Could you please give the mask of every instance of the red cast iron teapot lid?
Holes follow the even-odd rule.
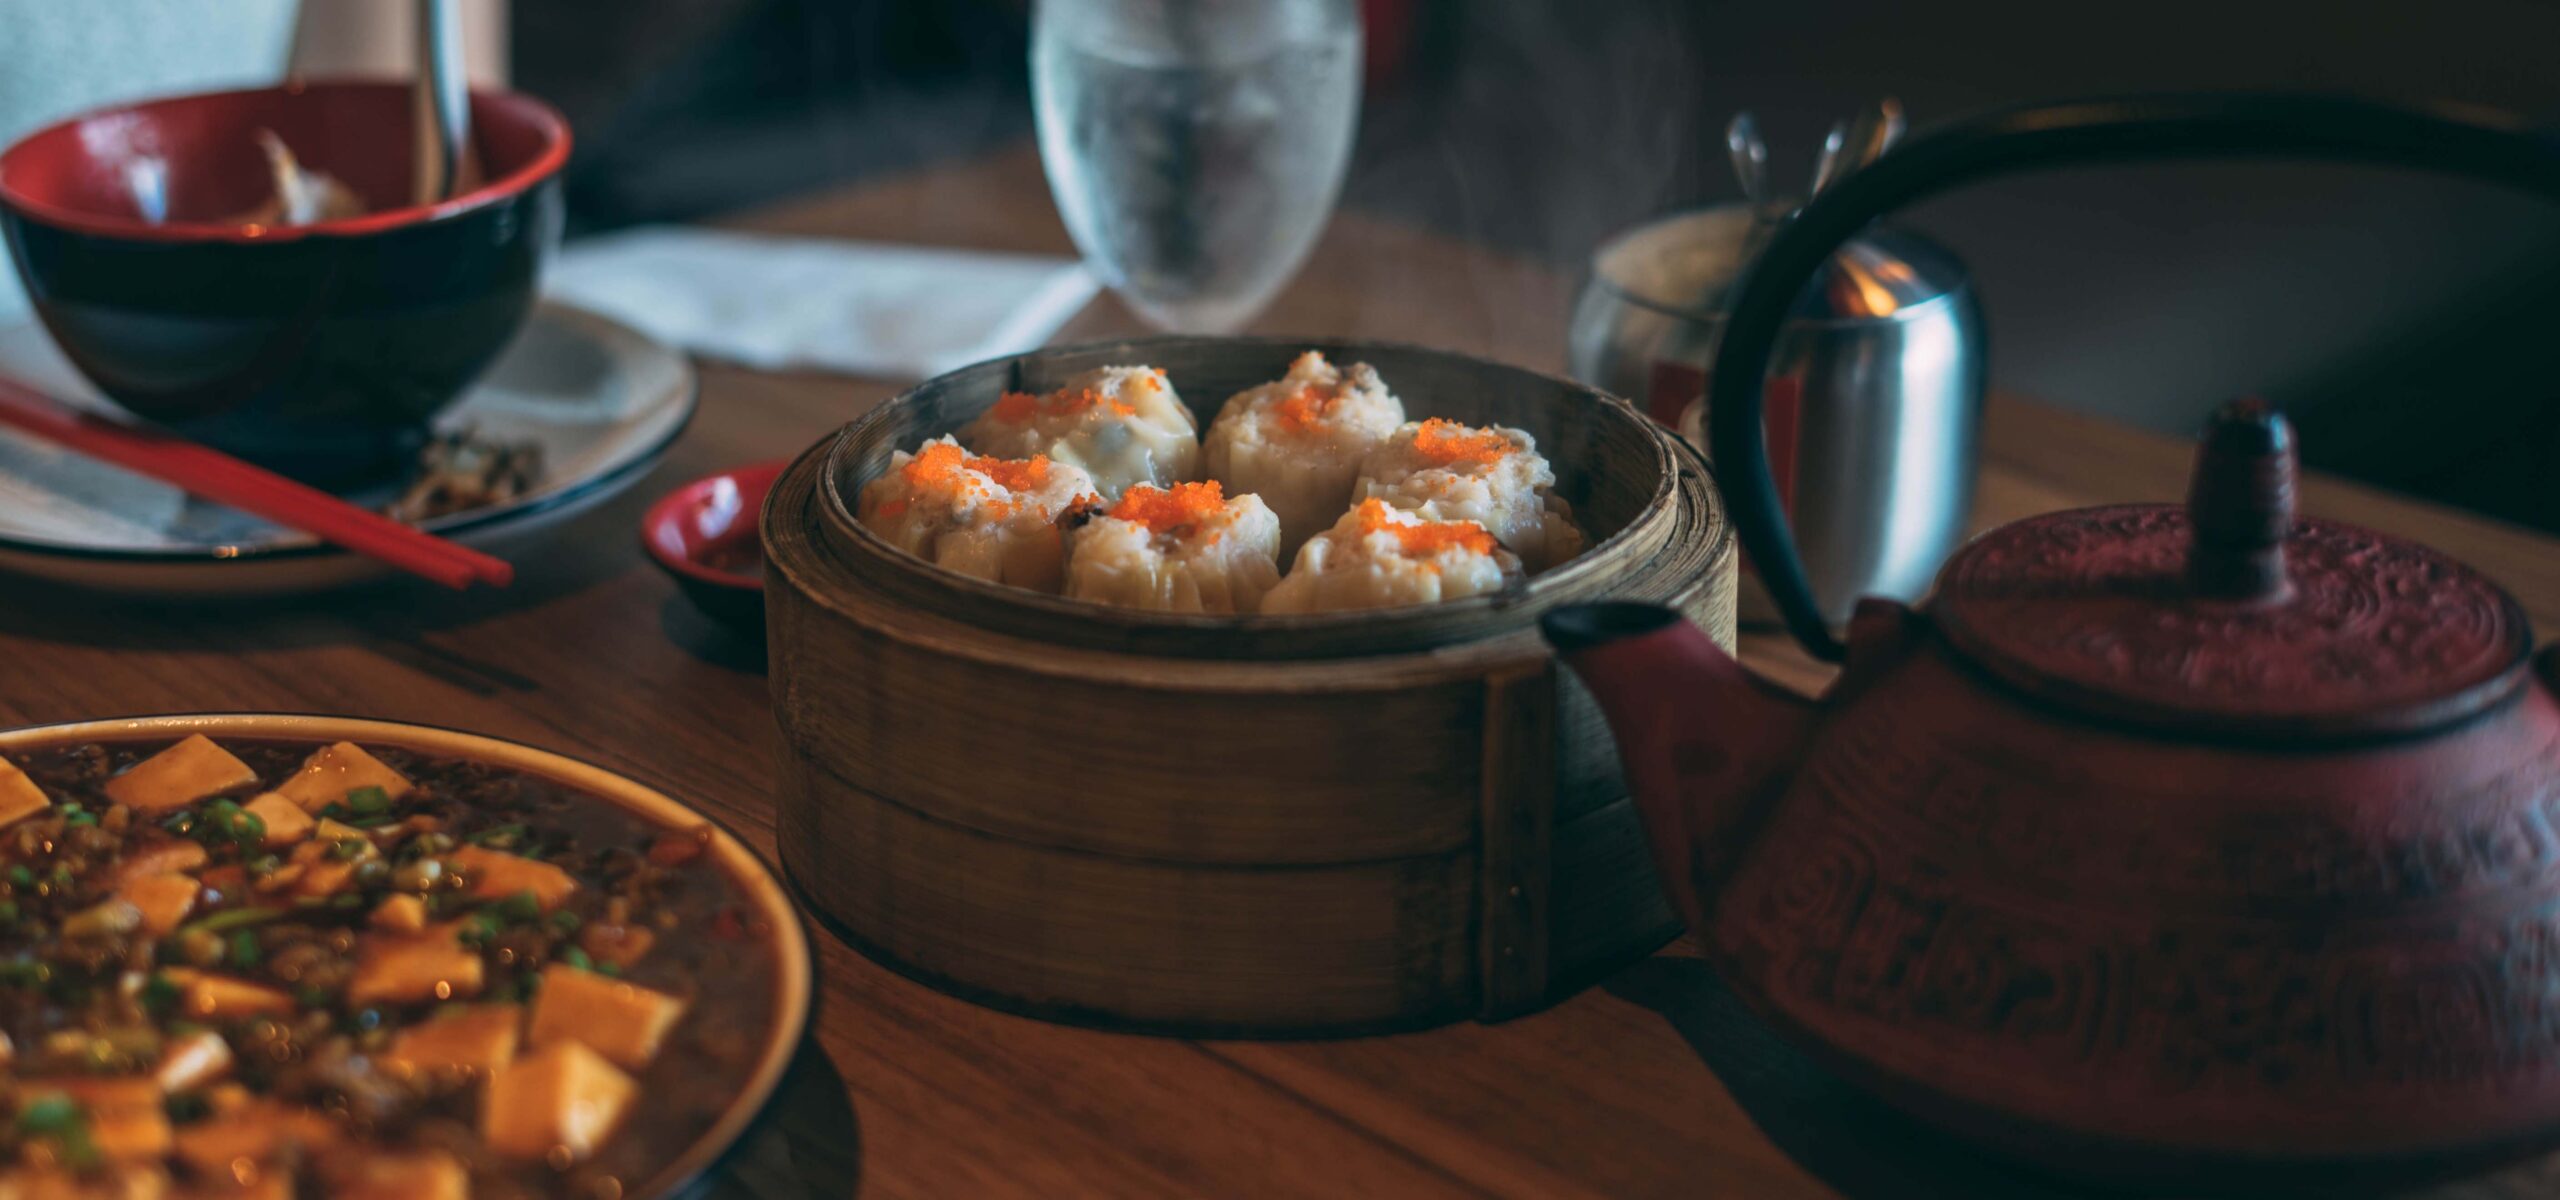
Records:
[[[2350,525],[2294,515],[2295,441],[2285,420],[2258,402],[2240,402],[2217,414],[2202,446],[2188,505],[2123,505],[2046,514],[2002,527],[1971,542],[1943,570],[1930,609],[1950,643],[1984,670],[2040,699],[2119,721],[2239,737],[2352,736],[2414,731],[2472,714],[2505,698],[2525,681],[2531,638],[2527,616],[2501,587],[2439,551]]]

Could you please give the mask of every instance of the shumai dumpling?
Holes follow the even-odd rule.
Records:
[[[1131,487],[1115,505],[1088,520],[1071,534],[1066,594],[1072,598],[1152,611],[1222,614],[1251,613],[1280,578],[1277,563],[1281,527],[1275,514],[1254,494],[1225,498],[1221,484],[1213,480],[1161,489],[1143,484]]]
[[[1585,541],[1565,501],[1551,493],[1556,479],[1530,433],[1506,427],[1479,428],[1435,418],[1401,426],[1365,460],[1354,498],[1377,499],[1435,521],[1471,521],[1481,525],[1535,573],[1564,562],[1581,552]]]
[[[1286,577],[1262,599],[1264,614],[1349,610],[1433,603],[1500,591],[1524,576],[1520,561],[1479,524],[1465,521],[1433,521],[1373,499],[1362,501],[1329,530],[1307,541]]]
[[[1098,503],[1091,480],[1082,469],[1038,456],[1018,460],[973,456],[948,436],[924,444],[913,454],[896,452],[888,469],[861,489],[856,517],[867,528],[907,552],[949,570],[987,580],[1052,593],[1060,590],[1064,567],[1064,541],[1059,518],[1078,504]]]
[[[959,432],[959,440],[974,453],[1004,458],[1030,458],[1038,454],[1085,471],[1104,500],[1114,501],[1130,486],[1142,483],[1158,486],[1198,478],[1200,448],[1195,420],[1160,369],[1122,366],[1095,369],[1044,395],[1011,393]]]
[[[1404,407],[1367,363],[1337,369],[1319,353],[1310,350],[1297,358],[1282,379],[1242,391],[1227,400],[1203,440],[1206,473],[1237,491],[1260,495],[1280,518],[1284,556],[1336,521],[1349,505],[1365,458],[1404,422]]]

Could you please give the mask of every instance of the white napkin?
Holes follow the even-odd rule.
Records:
[[[1064,259],[875,243],[754,235],[687,227],[652,227],[581,240],[566,247],[546,278],[546,291],[561,300],[617,318],[662,340],[708,356],[763,369],[814,368],[868,376],[921,379],[976,361],[1035,348],[1092,299],[1099,285],[1079,263]]]

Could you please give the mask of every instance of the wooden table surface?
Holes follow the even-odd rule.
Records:
[[[817,1034],[776,1111],[718,1190],[772,1196],[1084,1195],[2021,1196],[2058,1193],[1985,1164],[1855,1095],[1805,1063],[1746,1017],[1684,944],[1547,1011],[1506,1023],[1349,1041],[1197,1042],[1100,1033],[993,1013],[911,983],[821,934]],[[0,725],[176,711],[283,710],[362,715],[463,727],[581,755],[688,799],[771,851],[772,733],[758,645],[725,633],[693,612],[639,554],[634,529],[649,496],[715,467],[793,453],[897,390],[889,383],[703,367],[702,413],[652,481],[572,525],[511,591],[457,596],[405,584],[315,600],[237,605],[121,604],[0,580]],[[1439,236],[1344,215],[1258,330],[1399,338],[1557,370],[1572,279]],[[1019,151],[786,206],[738,223],[763,230],[1069,253],[1033,156]],[[1991,406],[1978,523],[2079,504],[2183,495],[2184,446],[2005,397]],[[2432,541],[2514,589],[2543,628],[2560,628],[2560,557],[2550,539],[2328,481],[2307,487],[2306,508]],[[2560,1160],[2426,1191],[2439,1200],[2545,1196],[2560,1190]],[[1810,686],[1821,674],[1770,635],[1752,635],[1746,651],[1767,670]],[[1126,313],[1106,298],[1061,338],[1134,332]]]

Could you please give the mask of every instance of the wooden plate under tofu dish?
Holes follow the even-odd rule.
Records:
[[[740,1135],[773,1091],[806,1026],[811,976],[808,941],[788,897],[747,846],[671,798],[588,764],[496,739],[411,725],[323,717],[228,715],[110,720],[0,732],[0,1195],[618,1199],[668,1194],[701,1172]]]

